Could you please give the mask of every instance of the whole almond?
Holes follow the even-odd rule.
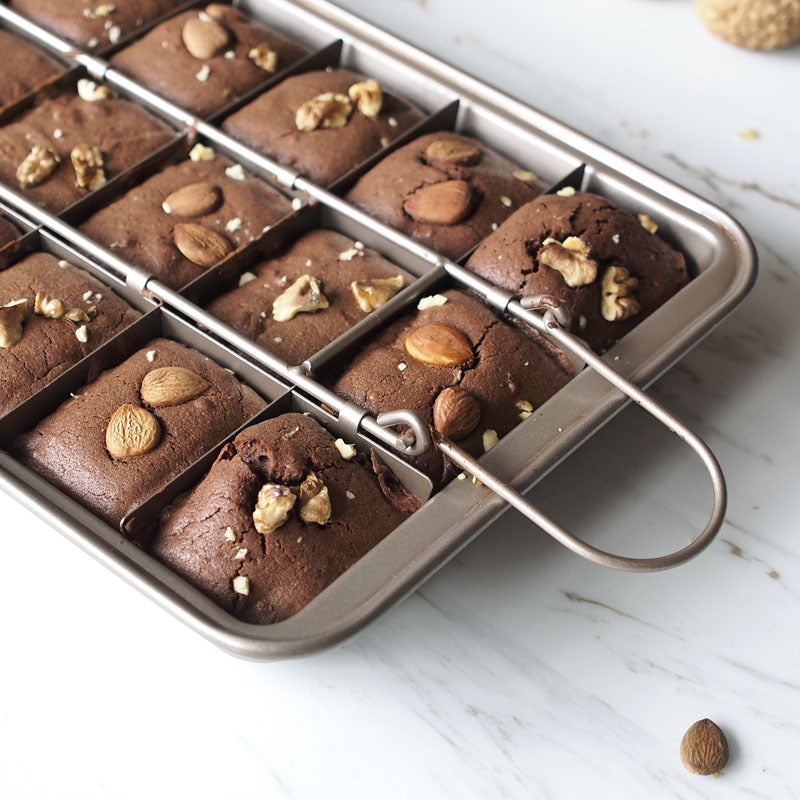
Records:
[[[226,257],[234,249],[229,241],[224,237],[216,232],[196,223],[179,223],[173,230],[173,240],[179,251],[190,261],[200,266],[207,267],[213,266]]]
[[[403,204],[404,211],[415,220],[422,223],[437,225],[453,225],[461,222],[469,216],[472,205],[472,195],[469,183],[462,180],[449,180],[421,187],[408,197]]]
[[[200,60],[210,59],[227,46],[230,39],[229,33],[225,28],[212,18],[203,19],[199,17],[191,17],[184,25],[182,31],[182,39],[186,48],[193,57]]]
[[[446,437],[455,440],[463,438],[473,431],[480,420],[481,410],[478,400],[470,393],[459,386],[455,386],[447,388],[440,392],[434,403],[433,414],[434,428]]]
[[[163,367],[148,372],[142,381],[140,393],[143,401],[154,407],[164,407],[182,404],[201,396],[211,385],[207,380],[191,370],[181,367]]]
[[[476,165],[480,162],[482,155],[480,148],[470,143],[454,139],[440,139],[430,143],[425,152],[427,159],[434,161],[443,161],[452,163],[457,165],[468,166]]]
[[[705,775],[717,774],[725,767],[728,761],[729,753],[727,740],[721,729],[710,719],[705,718],[693,724],[686,732],[681,742],[680,749],[680,757],[686,769],[694,774]]]
[[[115,411],[108,424],[105,437],[107,450],[113,458],[125,458],[139,456],[151,451],[159,444],[161,437],[161,428],[157,419],[148,410],[132,404],[124,404]]]
[[[448,325],[441,323],[433,322],[421,326],[413,330],[407,337],[405,341],[405,347],[409,354],[416,359],[428,364],[453,366],[461,364],[471,358],[473,353],[470,343],[462,333]]]
[[[221,192],[218,186],[209,182],[197,182],[183,187],[173,192],[165,198],[161,206],[166,213],[187,217],[197,217],[206,215],[216,209],[221,200]]]

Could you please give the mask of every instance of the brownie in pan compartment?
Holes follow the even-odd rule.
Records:
[[[115,527],[123,517],[216,444],[267,405],[251,388],[240,383],[232,374],[198,352],[171,340],[157,338],[119,365],[103,373],[28,432],[14,439],[12,450],[21,461]]]
[[[202,482],[170,505],[150,549],[154,555],[236,617],[252,623],[270,624],[294,615],[326,587],[407,518],[420,505],[418,500],[397,487],[392,475],[374,459],[370,461],[334,437],[314,419],[291,412],[242,430],[222,451]]]
[[[22,234],[11,222],[1,215],[0,216],[0,248],[18,239]]]
[[[541,196],[520,209],[480,246],[468,261],[467,267],[486,279],[518,295],[551,294],[566,301],[573,318],[573,328],[594,350],[606,350],[680,289],[688,280],[685,257],[657,235],[657,224],[645,214],[635,216],[611,201],[598,195],[565,188],[554,194]]]
[[[171,288],[180,288],[223,259],[235,249],[248,243],[291,211],[291,202],[270,185],[245,173],[242,167],[202,145],[191,150],[193,157],[203,157],[211,160],[187,160],[165,168],[96,213],[80,226],[81,231],[95,240],[113,249],[117,255],[150,272]]]
[[[3,29],[0,29],[0,51],[4,56],[3,68],[0,72],[0,109],[23,97],[49,78],[65,71],[64,67],[37,47]]]
[[[6,413],[137,319],[139,314],[107,287],[86,272],[45,253],[33,253],[0,273],[0,410],[0,415]]]
[[[384,90],[378,82],[346,69],[315,70],[289,77],[225,120],[222,127],[227,133],[267,156],[295,169],[323,187],[331,184],[422,120],[424,114],[408,102]]]

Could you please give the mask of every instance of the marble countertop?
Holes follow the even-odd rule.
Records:
[[[793,97],[800,82],[800,46],[767,55],[739,50],[713,39],[697,21],[689,0],[559,1],[397,0],[393,3],[346,0],[342,5],[651,167],[729,210],[754,237],[761,263],[760,281],[747,302],[654,386],[653,393],[708,440],[725,469],[731,494],[726,523],[711,549],[683,568],[650,576],[609,572],[573,557],[509,512],[420,589],[352,642],[330,652],[300,661],[266,664],[242,662],[213,648],[6,497],[0,497],[6,571],[0,585],[4,639],[0,679],[0,796],[138,798],[175,792],[200,797],[337,798],[797,798],[800,792],[800,531],[796,501],[800,476],[800,312],[800,106]],[[687,523],[703,524],[709,495],[696,459],[636,409],[626,409],[539,486],[531,498],[598,546],[623,550],[642,537],[677,546]],[[732,759],[718,780],[689,775],[680,764],[677,746],[686,727],[706,715],[724,727]]]

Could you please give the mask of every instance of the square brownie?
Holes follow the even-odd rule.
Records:
[[[685,257],[656,234],[658,226],[645,214],[636,217],[609,200],[598,195],[566,188],[555,194],[540,197],[522,207],[477,249],[466,265],[470,270],[518,295],[547,293],[565,300],[572,315],[574,331],[594,349],[600,351],[607,349],[680,289],[688,280]]]
[[[4,52],[4,63],[0,78],[0,109],[23,97],[49,78],[66,71],[65,67],[38,48],[24,40],[0,28],[0,52]]]
[[[89,0],[11,0],[10,5],[16,11],[26,16],[60,36],[91,50],[102,50],[112,46],[139,28],[184,4],[186,0],[116,0],[112,3],[100,3]]]
[[[0,180],[27,195],[52,212],[59,212],[115,176],[132,166],[174,138],[176,134],[163,123],[128,101],[112,97],[88,101],[71,92],[44,99],[35,107],[21,114],[0,129]],[[96,91],[99,98],[109,91],[84,79],[84,83],[79,82],[79,91]]]
[[[213,4],[201,9],[186,11],[162,23],[112,58],[112,65],[123,70],[151,89],[198,116],[207,117],[306,55],[308,50],[279,33],[230,6]]]
[[[16,240],[22,236],[22,233],[8,220],[4,216],[0,215],[0,248]]]
[[[311,418],[291,412],[244,429],[221,453],[204,480],[168,508],[150,552],[236,617],[257,624],[273,624],[296,613],[408,517],[419,505],[374,458],[371,464],[362,455],[339,451],[332,435]]]
[[[402,133],[422,120],[422,112],[403,99],[383,90],[380,84],[350,70],[329,68],[289,77],[225,120],[223,130],[280,163],[290,166],[322,186],[329,185],[387,145]]]
[[[21,461],[114,526],[129,512],[267,405],[253,390],[239,382],[232,374],[196,351],[169,339],[155,339],[121,364],[105,372],[12,444],[12,450]]]
[[[240,286],[214,299],[206,308],[209,312],[290,364],[299,364],[339,336],[414,280],[413,276],[385,259],[374,251],[334,231],[320,229],[307,233],[275,257],[251,266],[240,280]],[[309,299],[313,292],[318,294],[312,303]]]
[[[284,195],[262,180],[246,175],[242,167],[207,148],[203,153],[213,160],[185,160],[178,164],[167,167],[97,212],[79,227],[82,232],[111,248],[121,257],[152,272],[157,278],[172,288],[181,288],[235,249],[260,236],[264,229],[291,212],[291,203]],[[186,230],[206,236],[215,247],[198,249],[180,238]]]
[[[523,169],[474,139],[447,131],[423,135],[395,151],[376,165],[359,180],[345,197],[349,202],[451,259],[458,259],[469,251],[519,207],[543,192],[544,186],[533,173]]]
[[[419,414],[428,424],[455,441],[473,456],[480,456],[568,382],[573,373],[566,357],[538,335],[528,336],[518,328],[504,322],[474,296],[452,289],[419,301],[417,309],[401,316],[380,333],[337,374],[329,380],[337,394],[376,414],[397,409],[409,409]],[[445,482],[455,474],[453,467],[435,448],[413,462],[436,482]]]
[[[0,379],[0,415],[5,414],[137,319],[139,314],[106,286],[86,272],[45,253],[33,253],[0,273]]]

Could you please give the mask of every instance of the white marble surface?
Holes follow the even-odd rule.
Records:
[[[705,435],[723,462],[732,492],[726,525],[711,550],[681,569],[648,577],[611,573],[577,560],[508,514],[420,590],[349,645],[307,660],[267,665],[241,662],[218,651],[129,588],[8,499],[0,498],[5,568],[0,590],[4,639],[0,674],[0,796],[9,798],[181,796],[299,798],[795,798],[800,796],[800,535],[796,506],[800,476],[799,370],[800,134],[800,47],[769,55],[740,51],[712,39],[696,21],[689,0],[436,1],[379,3],[349,0],[345,5],[712,199],[734,213],[755,238],[761,259],[761,281],[746,304],[655,386],[657,395]],[[708,497],[694,459],[635,411],[628,409],[536,490],[534,499],[601,546],[625,548],[644,535],[673,546],[704,517]],[[688,775],[678,761],[678,744],[685,727],[707,715],[724,727],[731,743],[732,761],[718,780]],[[608,467],[607,454],[613,444],[627,461]],[[762,134],[753,142],[736,134],[749,127]]]

